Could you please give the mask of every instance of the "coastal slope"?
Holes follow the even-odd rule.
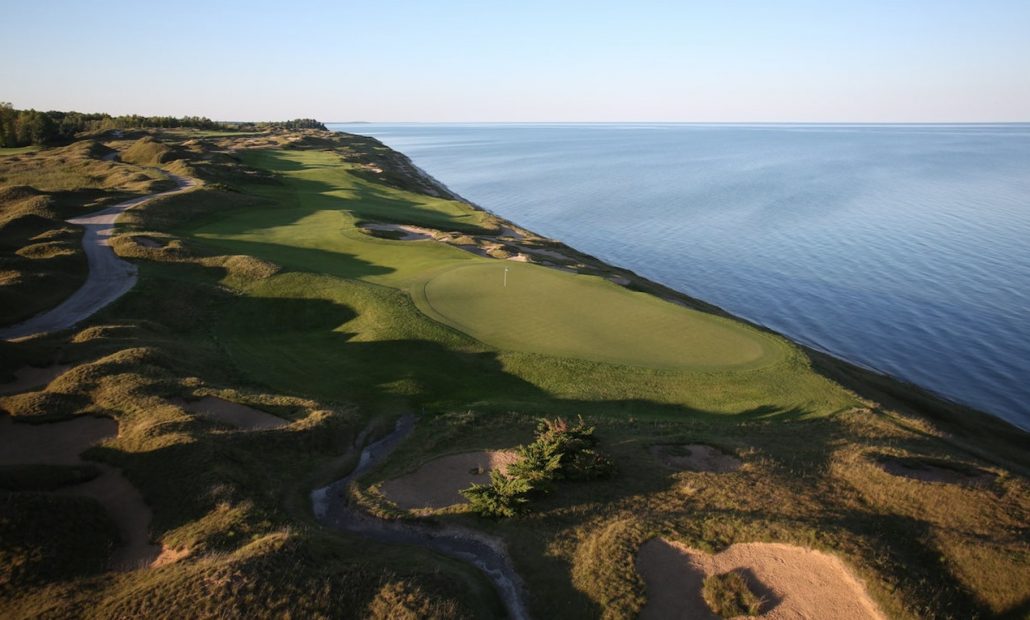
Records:
[[[44,469],[29,463],[4,466],[2,482],[0,609],[5,616],[168,616],[189,602],[200,616],[319,615],[330,617],[495,617],[505,610],[490,580],[473,566],[416,545],[396,545],[322,527],[310,508],[309,494],[351,473],[363,448],[411,415],[412,428],[387,457],[350,480],[340,492],[369,518],[469,530],[502,542],[525,588],[530,616],[634,618],[649,601],[649,586],[637,563],[642,546],[656,537],[711,554],[741,544],[770,543],[832,555],[884,616],[897,618],[1019,616],[1030,598],[1026,540],[1030,495],[1020,431],[799,347],[782,337],[508,222],[457,197],[413,166],[407,158],[370,138],[315,130],[158,131],[92,134],[82,157],[127,174],[144,174],[140,164],[102,160],[108,151],[135,154],[166,146],[159,169],[199,182],[190,192],[156,198],[123,214],[110,245],[139,269],[137,286],[74,329],[0,345],[0,370],[11,377],[41,377],[0,398],[14,424],[35,423],[46,429],[82,415],[115,418],[119,431],[82,452],[82,459],[119,470],[151,508],[150,541],[168,551],[167,562],[111,573],[107,563],[123,544],[104,505],[55,491],[73,488],[91,475],[77,464]],[[589,423],[615,471],[603,480],[558,482],[515,519],[483,519],[462,503],[444,507],[390,501],[392,483],[447,455],[514,450],[531,442],[541,416]],[[0,158],[0,183],[12,178],[38,194],[65,190],[36,188],[26,170],[59,165],[47,149]],[[17,237],[10,228],[9,246],[28,247],[43,230]],[[207,412],[212,402],[239,415],[219,418]],[[282,421],[258,426],[239,422],[259,418]]]

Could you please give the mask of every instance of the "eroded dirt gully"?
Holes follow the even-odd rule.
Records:
[[[312,506],[316,519],[325,526],[381,543],[413,545],[472,564],[488,577],[493,584],[509,615],[514,620],[528,620],[529,616],[525,602],[524,587],[501,540],[467,528],[441,524],[380,519],[361,510],[350,502],[348,488],[351,482],[374,466],[382,462],[414,429],[414,416],[405,416],[399,420],[394,430],[386,436],[361,450],[358,464],[349,475],[311,493]],[[368,433],[363,432],[356,443],[359,447]]]

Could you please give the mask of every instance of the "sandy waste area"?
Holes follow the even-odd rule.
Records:
[[[742,573],[752,592],[764,600],[758,617],[766,619],[859,620],[884,618],[866,592],[863,585],[838,557],[822,552],[784,544],[762,543],[736,544],[714,555],[655,537],[641,546],[636,561],[637,570],[645,582],[648,601],[639,617],[645,620],[718,620],[701,596],[704,577],[736,570]]]
[[[489,472],[495,468],[502,471],[517,458],[513,451],[480,451],[444,456],[428,461],[412,473],[384,482],[381,487],[381,492],[401,509],[441,508],[467,501],[459,492],[475,483],[485,484],[489,482]]]

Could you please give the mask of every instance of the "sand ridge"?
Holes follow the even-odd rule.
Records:
[[[648,600],[639,617],[644,620],[653,619],[718,620],[701,597],[702,582],[706,576],[736,570],[741,572],[753,592],[765,601],[758,617],[773,620],[805,618],[824,620],[884,620],[884,616],[869,597],[863,585],[840,559],[827,553],[795,546],[775,543],[738,543],[714,555],[656,537],[642,545],[636,559],[637,570],[645,582]]]
[[[489,482],[489,472],[495,468],[503,472],[517,457],[514,451],[477,451],[438,457],[425,463],[413,472],[385,482],[381,486],[381,491],[386,498],[394,502],[398,507],[406,510],[422,508],[442,508],[467,501],[459,492],[475,483],[485,484]]]
[[[213,396],[206,396],[196,401],[190,401],[180,398],[174,398],[169,401],[175,405],[203,417],[235,427],[241,430],[249,431],[266,430],[278,428],[288,425],[289,421],[266,412],[238,403]]]

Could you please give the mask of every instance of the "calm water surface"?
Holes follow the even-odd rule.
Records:
[[[354,124],[332,128],[378,137],[469,200],[531,229],[772,328],[799,341],[908,380],[1030,428],[1030,125],[885,126],[588,124],[580,125]]]

